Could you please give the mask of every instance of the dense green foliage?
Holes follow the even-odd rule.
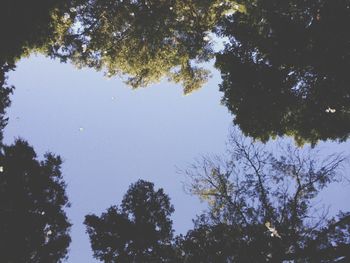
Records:
[[[127,0],[110,1],[106,0],[87,0],[76,8],[77,16],[76,22],[80,27],[68,37],[72,40],[65,48],[66,56],[79,66],[86,66],[107,70],[107,76],[125,74],[129,76],[127,82],[134,88],[146,86],[159,81],[165,77],[171,80],[183,84],[185,94],[201,87],[206,80],[208,72],[194,64],[207,61],[213,56],[208,34],[212,31],[218,20],[226,11],[235,8],[235,1],[201,0],[191,0],[187,1],[173,0],[139,0],[135,1]]]
[[[17,140],[13,145],[7,146],[1,146],[0,157],[0,240],[1,262],[60,262],[65,259],[70,241],[69,230],[71,226],[63,209],[69,205],[65,190],[66,186],[62,178],[60,170],[61,161],[60,157],[47,153],[43,161],[38,161],[35,153],[32,147],[22,140]]]

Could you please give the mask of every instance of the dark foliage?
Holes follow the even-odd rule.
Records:
[[[266,258],[264,258],[262,252],[269,251],[270,242],[274,240],[266,234],[266,228],[262,225],[251,225],[245,229],[235,226],[223,223],[213,224],[204,221],[202,222],[197,222],[196,227],[188,232],[185,236],[178,239],[178,248],[183,256],[181,262],[192,263],[202,262],[209,263],[246,262],[267,262]],[[242,233],[244,230],[245,234]]]
[[[0,146],[1,146],[3,139],[3,130],[5,127],[7,123],[8,119],[5,115],[5,111],[7,107],[9,107],[11,102],[9,97],[13,90],[13,87],[7,85],[7,78],[6,74],[12,69],[12,67],[7,65],[1,65],[0,63]]]
[[[170,262],[171,258],[174,254],[171,242],[173,233],[170,215],[175,211],[167,195],[163,193],[162,189],[155,191],[152,183],[140,180],[129,188],[122,201],[120,208],[113,206],[99,217],[95,215],[87,215],[84,223],[86,224],[95,258],[105,262]]]
[[[297,0],[281,1],[267,0],[247,1],[243,0],[239,1],[246,6],[247,13],[240,13],[224,18],[217,30],[218,34],[229,38],[230,42],[222,53],[217,55],[216,67],[220,70],[223,78],[221,89],[224,93],[223,102],[234,115],[234,122],[239,125],[245,134],[265,141],[274,136],[291,135],[300,143],[307,142],[315,143],[319,140],[334,139],[344,140],[349,136],[350,128],[350,44],[350,32],[348,26],[350,22],[350,0],[337,0],[301,1]]]
[[[65,27],[70,26],[69,22],[64,19],[64,15],[69,9],[70,4],[72,4],[76,1],[62,0],[41,0],[31,1],[9,0],[2,0],[0,3],[0,33],[1,37],[0,46],[0,63],[14,64],[20,57],[27,55],[34,51],[41,51],[47,53],[51,53],[53,48],[60,42],[60,38],[64,32]]]
[[[270,231],[263,225],[255,225],[243,226],[221,223],[214,224],[207,221],[197,221],[196,227],[188,232],[186,236],[178,238],[177,243],[178,253],[183,256],[180,262],[191,263],[203,262],[208,263],[247,262],[255,263],[276,262],[312,262],[316,263],[321,262],[349,262],[350,258],[350,214],[342,214],[335,220],[328,222],[328,226],[318,231],[316,229],[314,239],[309,239],[305,237],[305,247],[300,248],[295,252],[287,250],[291,248],[287,241],[271,235]],[[298,243],[302,240],[289,240]]]
[[[43,161],[38,161],[35,153],[32,147],[22,140],[17,140],[14,145],[1,147],[0,156],[0,246],[1,262],[61,262],[66,256],[68,246],[70,242],[69,230],[71,225],[68,221],[65,213],[63,209],[69,205],[65,190],[66,186],[63,180],[60,170],[61,161],[60,157],[47,153]]]

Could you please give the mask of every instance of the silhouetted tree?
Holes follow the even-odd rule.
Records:
[[[328,226],[320,230],[315,230],[313,238],[305,237],[305,246],[294,253],[287,250],[288,246],[285,241],[277,237],[271,236],[271,232],[264,225],[258,224],[252,224],[241,227],[237,225],[224,223],[214,223],[204,217],[197,221],[194,229],[189,231],[186,235],[178,238],[177,243],[178,254],[183,256],[181,262],[190,263],[203,262],[210,263],[245,262],[341,262],[348,262],[350,257],[350,250],[349,239],[350,213],[345,214],[340,214],[337,220],[328,221]],[[300,243],[299,239],[296,243]]]
[[[11,102],[9,97],[13,90],[13,86],[8,86],[6,81],[7,79],[6,73],[13,68],[7,65],[1,65],[0,63],[0,147],[1,147],[3,139],[3,130],[7,124],[8,118],[5,117],[5,111],[7,107],[9,107]]]
[[[174,253],[171,241],[173,236],[172,222],[169,216],[174,212],[174,208],[170,203],[169,197],[164,193],[162,189],[155,191],[153,183],[140,180],[132,184],[123,199],[120,208],[116,206],[111,207],[99,217],[95,215],[87,215],[84,222],[87,227],[87,232],[90,238],[92,248],[94,252],[94,257],[104,262],[171,262]]]
[[[185,172],[191,179],[188,188],[191,193],[196,195],[209,203],[209,212],[197,220],[195,228],[188,232],[186,236],[178,239],[179,254],[185,255],[184,262],[281,262],[289,260],[295,262],[333,262],[337,259],[342,259],[344,263],[350,261],[350,213],[341,213],[336,217],[330,219],[326,212],[315,205],[315,199],[321,191],[331,183],[340,179],[339,169],[344,160],[342,155],[332,155],[322,160],[318,158],[317,152],[314,148],[308,151],[288,146],[279,150],[267,151],[262,144],[256,144],[233,134],[231,139],[228,158],[218,157],[211,158],[207,157],[196,163]]]
[[[341,212],[335,217],[328,216],[326,211],[315,205],[315,200],[320,192],[331,183],[342,180],[339,170],[345,159],[344,155],[336,154],[320,159],[316,148],[304,150],[290,146],[267,150],[265,145],[254,143],[233,133],[230,141],[229,158],[217,157],[206,157],[194,164],[184,172],[192,179],[187,186],[189,191],[208,203],[210,209],[195,220],[195,227],[186,234],[173,238],[170,216],[174,209],[169,203],[169,199],[161,189],[155,192],[152,184],[141,180],[131,186],[124,197],[120,208],[113,206],[100,216],[88,215],[85,220],[95,258],[105,262],[183,262],[187,263],[206,262],[216,263],[237,262],[281,262],[286,261],[305,262],[347,262],[350,258],[350,214]]]
[[[302,1],[294,0],[282,1],[266,0],[250,1],[242,0],[238,1],[245,6],[247,12],[236,12],[232,16],[224,17],[217,29],[218,35],[230,38],[224,51],[217,55],[216,67],[221,71],[223,81],[220,87],[224,93],[223,102],[234,115],[234,122],[239,125],[245,134],[265,141],[272,137],[284,135],[292,135],[299,143],[308,142],[315,144],[318,140],[335,139],[345,140],[349,136],[350,128],[350,45],[350,32],[348,28],[350,21],[350,0],[324,0],[314,1],[308,0]]]
[[[7,146],[1,146],[0,155],[0,246],[1,262],[61,262],[66,256],[68,246],[70,242],[69,230],[71,225],[69,222],[63,209],[69,205],[65,190],[66,186],[61,175],[60,167],[62,162],[59,156],[48,153],[43,161],[38,161],[33,148],[26,142],[22,140],[17,140],[13,145]]]
[[[199,219],[197,219],[195,228],[191,230],[184,236],[178,237],[177,242],[178,254],[182,255],[182,259],[181,262],[188,263],[204,262],[206,263],[249,262],[267,262],[268,260],[263,253],[270,252],[270,243],[272,239],[266,238],[266,228],[262,225],[251,225],[243,227],[239,227],[236,225],[232,225],[225,223],[213,223],[206,219],[204,215]],[[270,261],[273,262],[282,262],[280,261]]]

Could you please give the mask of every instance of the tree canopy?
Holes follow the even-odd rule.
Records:
[[[65,191],[66,186],[63,180],[60,168],[62,162],[59,156],[56,156],[50,153],[46,154],[44,160],[39,161],[33,148],[26,142],[22,140],[18,140],[11,146],[2,145],[0,149],[0,242],[1,260],[4,262],[60,262],[67,257],[67,249],[71,240],[69,234],[70,224],[64,210],[69,204]]]
[[[219,88],[224,92],[223,102],[233,114],[235,121],[246,135],[265,141],[272,137],[286,135],[293,136],[299,144],[310,141],[313,145],[319,140],[347,140],[350,131],[349,70],[349,44],[350,34],[346,27],[350,21],[350,0],[330,0],[310,1],[290,0],[276,3],[272,0],[247,1],[191,0],[186,1],[174,0],[113,0],[40,1],[22,3],[7,0],[0,3],[0,33],[3,37],[0,46],[0,65],[13,66],[19,57],[37,52],[66,61],[70,61],[79,67],[90,67],[104,71],[107,76],[127,76],[126,82],[134,88],[147,86],[164,78],[180,83],[188,93],[202,86],[211,73],[200,65],[216,56],[216,67],[220,70],[223,81]],[[214,51],[212,38],[215,34],[217,39],[228,38],[229,42],[221,52]],[[9,24],[15,16],[15,22]]]
[[[65,61],[69,60],[79,67],[86,66],[105,70],[107,76],[122,75],[128,75],[127,83],[135,88],[142,87],[159,81],[165,77],[171,80],[183,84],[185,94],[201,87],[208,77],[209,72],[198,66],[199,63],[207,61],[213,57],[212,45],[209,34],[216,25],[219,19],[228,12],[243,9],[234,1],[207,0],[203,1],[195,0],[185,1],[173,0],[169,1],[161,0],[140,0],[136,1],[124,0],[111,1],[107,0],[41,1],[22,3],[7,0],[0,4],[1,20],[0,32],[4,40],[0,45],[0,63],[14,63],[22,56],[28,55],[32,52],[39,52]],[[15,22],[11,27],[5,22],[13,20],[16,16]]]
[[[246,13],[238,12],[223,19],[217,29],[217,34],[230,39],[223,52],[216,55],[216,66],[221,72],[223,80],[220,88],[224,93],[223,102],[234,115],[234,121],[242,130],[245,134],[265,141],[272,137],[284,135],[292,135],[299,143],[308,142],[315,144],[318,140],[335,139],[344,140],[348,138],[350,129],[350,91],[349,87],[350,49],[349,43],[350,35],[348,28],[350,21],[350,0],[341,0],[297,1],[299,0],[279,1],[268,0],[248,1],[240,1],[246,8]]]
[[[220,89],[224,94],[223,101],[233,115],[234,121],[245,134],[265,142],[271,137],[290,135],[300,144],[330,139],[347,140],[350,129],[350,30],[350,0],[290,0],[286,1],[264,0],[185,0],[45,0],[31,1],[5,0],[0,2],[0,177],[0,239],[1,259],[6,262],[59,262],[65,259],[70,241],[69,233],[70,225],[64,210],[69,204],[60,168],[62,160],[49,152],[40,162],[34,150],[26,141],[18,139],[13,145],[3,145],[3,130],[7,123],[4,110],[10,105],[10,95],[14,88],[7,83],[7,75],[21,57],[37,52],[72,63],[79,67],[89,67],[105,71],[107,76],[126,75],[128,84],[134,88],[143,87],[166,78],[182,85],[186,94],[202,86],[210,73],[199,65],[214,58],[223,80]],[[285,261],[314,262],[348,262],[350,258],[350,213],[344,212],[328,217],[322,209],[315,214],[314,202],[323,189],[340,178],[338,172],[344,160],[342,155],[332,155],[321,161],[312,149],[308,152],[290,147],[281,152],[270,152],[261,145],[232,136],[229,158],[205,158],[185,172],[192,179],[188,189],[193,194],[208,202],[208,211],[196,219],[194,228],[185,235],[174,237],[170,215],[175,211],[163,189],[155,190],[153,183],[141,180],[130,186],[120,206],[112,206],[100,216],[86,215],[85,221],[95,258],[107,262],[279,262]],[[214,51],[211,34],[229,41],[221,52]]]
[[[154,190],[154,184],[146,181],[140,180],[132,184],[123,199],[120,208],[116,206],[111,207],[99,217],[95,215],[86,215],[85,222],[90,239],[95,258],[105,262],[173,262],[169,260],[173,253],[171,242],[173,235],[172,222],[169,216],[175,211],[168,196],[164,194],[163,189]]]
[[[78,30],[71,30],[71,34],[66,37],[65,45],[60,55],[69,59],[79,66],[87,66],[106,70],[107,76],[120,75],[128,75],[127,83],[134,88],[146,86],[159,81],[165,77],[173,81],[182,83],[184,92],[188,93],[202,86],[208,75],[208,71],[197,66],[198,63],[208,61],[213,55],[209,34],[213,29],[223,14],[229,10],[240,8],[234,1],[202,0],[181,1],[177,0],[139,0],[135,1],[125,0],[112,1],[106,0],[88,0],[83,2],[75,8],[76,16],[75,24],[79,25]]]

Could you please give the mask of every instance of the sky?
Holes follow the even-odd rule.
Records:
[[[210,65],[213,76],[202,89],[188,96],[184,96],[180,86],[165,82],[136,90],[132,90],[123,83],[120,78],[107,79],[102,73],[91,69],[79,70],[69,64],[64,64],[39,56],[31,56],[20,61],[15,72],[11,73],[9,83],[16,86],[12,99],[12,105],[7,111],[9,118],[9,123],[5,130],[5,143],[11,144],[16,138],[23,138],[33,145],[40,158],[49,151],[60,155],[64,161],[62,169],[67,186],[67,191],[72,207],[67,209],[67,214],[73,224],[71,231],[72,240],[68,262],[74,263],[85,262],[97,262],[92,257],[92,253],[83,223],[85,214],[94,213],[99,215],[109,207],[120,203],[130,184],[142,179],[154,182],[157,188],[163,188],[170,197],[175,209],[173,217],[174,227],[177,233],[184,233],[193,226],[192,219],[206,207],[196,199],[183,191],[183,182],[187,179],[177,171],[185,168],[202,155],[223,153],[232,121],[232,117],[220,101],[222,95],[219,91],[220,76]],[[341,208],[350,210],[349,197],[349,183],[341,185],[333,185],[322,194],[321,201],[333,205],[329,208],[334,212]],[[349,155],[349,144],[324,143],[320,145],[324,155],[339,150]]]
[[[189,96],[183,96],[182,87],[166,82],[133,91],[123,83],[120,78],[107,79],[103,73],[88,69],[79,70],[68,64],[64,64],[39,56],[33,56],[20,61],[15,72],[11,73],[9,83],[16,86],[12,99],[12,105],[7,111],[9,118],[9,123],[5,130],[5,143],[12,143],[15,138],[22,138],[30,142],[41,159],[45,152],[49,151],[60,155],[64,161],[62,168],[69,198],[72,205],[66,212],[73,225],[71,232],[72,239],[68,262],[94,262],[83,222],[85,215],[91,213],[99,214],[112,205],[119,204],[129,185],[141,178],[155,183],[156,188],[162,187],[170,197],[175,209],[173,217],[174,227],[178,233],[184,233],[193,225],[191,220],[205,208],[196,198],[184,193],[183,184],[185,177],[177,171],[186,168],[193,160],[203,154],[224,152],[228,131],[232,120],[226,108],[220,104],[221,95],[218,90],[219,76],[214,72],[213,76],[205,87]]]

